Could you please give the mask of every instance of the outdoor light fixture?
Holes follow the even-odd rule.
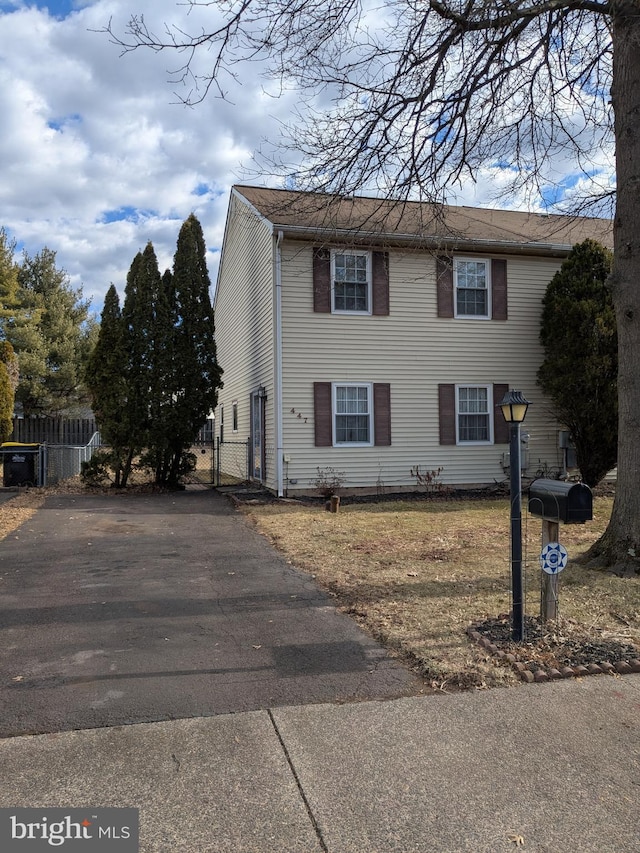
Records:
[[[522,561],[522,527],[520,426],[526,415],[529,403],[520,391],[508,390],[499,404],[510,431],[510,454],[509,458],[511,511],[511,565],[512,587],[512,639],[516,642],[521,642],[524,638],[524,615]]]
[[[503,399],[499,405],[501,409],[506,422],[510,424],[523,422],[525,418],[529,404],[520,391],[511,390],[506,392]]]

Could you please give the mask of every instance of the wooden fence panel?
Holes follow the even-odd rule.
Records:
[[[30,418],[13,418],[13,432],[9,440],[24,443],[45,443],[53,445],[61,445],[82,446],[87,445],[97,430],[94,418],[54,418],[30,417]]]

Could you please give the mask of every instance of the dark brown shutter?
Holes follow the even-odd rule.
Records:
[[[389,315],[389,256],[388,252],[382,252],[374,251],[372,254],[372,311],[373,315],[384,316]]]
[[[507,261],[503,259],[492,259],[491,264],[492,313],[492,320],[504,321],[507,320]]]
[[[437,306],[437,311],[438,317],[445,318],[454,318],[454,312],[453,264],[452,259],[444,256],[437,256],[436,261]]]
[[[494,444],[509,444],[509,427],[503,416],[502,411],[498,407],[505,394],[509,389],[509,385],[496,383],[493,387],[494,417]]]
[[[439,408],[439,432],[440,444],[445,445],[456,445],[455,386],[454,384],[438,384]]]
[[[314,385],[314,417],[315,439],[315,446],[333,446],[332,424],[331,398],[332,392],[330,382],[316,382]]]
[[[391,446],[391,420],[390,383],[374,383],[373,388],[374,424],[374,440],[376,446]]]
[[[313,248],[313,296],[314,312],[331,313],[331,270],[330,253],[328,249],[324,248]]]

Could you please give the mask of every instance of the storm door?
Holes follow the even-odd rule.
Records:
[[[265,392],[262,388],[251,394],[251,420],[250,453],[251,457],[250,470],[251,478],[260,482],[264,482],[265,478],[265,459],[264,436],[265,414]]]

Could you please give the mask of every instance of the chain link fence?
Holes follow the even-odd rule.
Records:
[[[46,485],[54,485],[64,480],[69,479],[80,474],[82,469],[82,463],[90,460],[94,452],[101,447],[100,433],[96,432],[85,446],[47,445],[47,474]]]
[[[213,486],[215,477],[214,446],[212,442],[200,442],[191,446],[186,452],[192,454],[195,461],[194,469],[182,477],[180,481],[187,485]],[[154,474],[150,469],[141,467],[138,459],[134,459],[127,481],[127,486],[143,486],[152,484],[154,480]],[[92,452],[109,453],[110,447],[105,445],[101,445],[94,448]],[[87,462],[92,457],[90,453]]]
[[[222,441],[218,438],[216,446],[215,473],[215,486],[235,485],[249,481],[249,467],[250,441]]]

